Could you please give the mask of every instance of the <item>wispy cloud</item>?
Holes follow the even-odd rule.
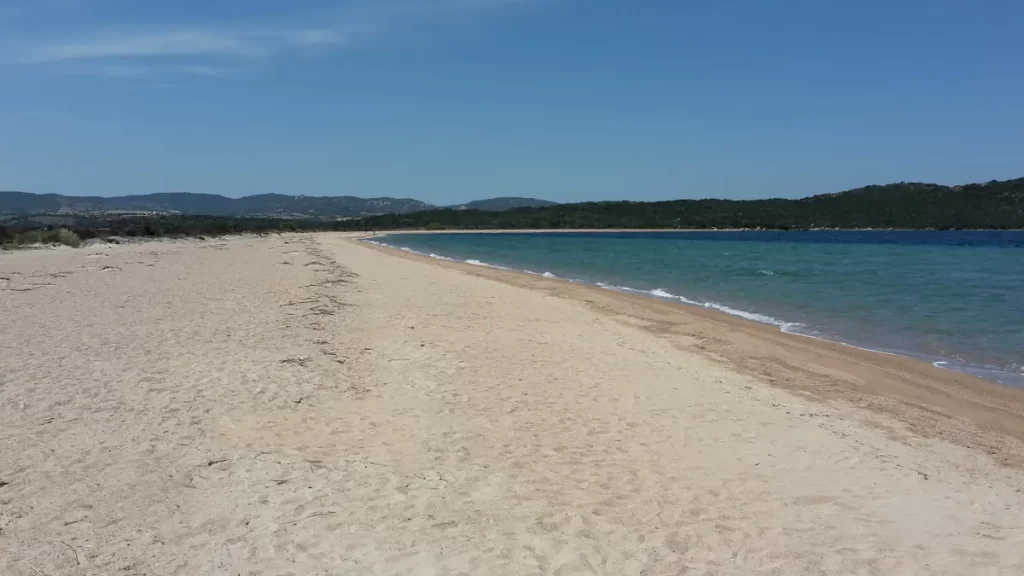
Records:
[[[144,78],[149,75],[149,70],[141,66],[119,65],[105,65],[92,72],[96,75],[114,78],[133,79]]]
[[[425,23],[433,17],[475,13],[511,4],[541,0],[351,0],[340,4],[324,2],[322,12],[296,20],[291,16],[288,26],[266,19],[259,22],[221,22],[217,25],[154,26],[145,22],[120,21],[76,34],[62,30],[60,40],[55,40],[36,35],[15,47],[7,60],[21,65],[54,66],[62,69],[75,68],[78,72],[123,78],[140,78],[150,76],[158,70],[168,73],[213,77],[226,76],[229,69],[285,56],[310,57],[338,50],[379,32],[399,30],[415,22]],[[88,5],[76,3],[78,10]]]
[[[92,63],[61,70],[66,74],[129,80],[145,79],[166,81],[176,77],[181,78],[192,76],[211,78],[229,78],[239,69],[200,64],[157,65],[147,62],[136,64],[102,63]]]
[[[200,64],[195,64],[191,65],[181,65],[176,67],[176,70],[184,74],[208,77],[212,77],[221,78],[226,77],[230,74],[224,68]]]
[[[238,58],[249,58],[265,56],[296,48],[335,47],[346,44],[355,32],[351,30],[331,29],[233,30],[221,30],[198,28],[179,28],[154,32],[138,33],[104,34],[74,41],[42,45],[29,50],[18,59],[22,63],[52,63],[79,60],[178,57]]]

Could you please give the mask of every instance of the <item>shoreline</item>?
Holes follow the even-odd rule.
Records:
[[[514,270],[441,259],[372,242],[375,237],[359,235],[348,239],[374,250],[397,257],[419,261],[585,303],[596,310],[624,320],[673,341],[680,348],[695,351],[776,386],[826,402],[837,400],[898,419],[911,433],[981,450],[1005,465],[1024,469],[1024,389],[938,366],[924,360],[782,330],[779,326],[750,320],[718,310],[686,305],[668,300]]]
[[[566,228],[544,229],[452,229],[432,230],[420,229],[376,230],[378,234],[386,235],[391,234],[521,234],[544,233],[616,233],[671,232],[691,233],[702,232],[774,232],[779,233],[802,232],[1024,232],[1024,228],[1015,229],[976,228],[951,230],[924,228],[815,228],[811,229],[737,228],[606,228],[597,229],[589,228],[570,229]],[[365,234],[361,232],[349,232],[357,234]]]
[[[727,315],[774,327],[784,333],[855,348],[864,351],[910,359],[927,363],[936,368],[978,378],[1001,385],[1024,390],[1024,372],[1017,372],[986,365],[973,364],[952,358],[898,349],[875,348],[866,343],[827,337],[810,332],[802,331],[804,324],[767,315],[760,312],[737,308],[715,301],[697,301],[659,289],[646,290],[624,285],[614,285],[601,281],[583,280],[555,275],[549,272],[540,273],[523,268],[511,268],[497,264],[475,260],[463,261],[472,265],[527,274],[579,284],[595,286],[614,291],[698,308],[715,310]],[[429,257],[436,260],[460,262],[460,260],[437,254],[422,252],[405,247],[390,245],[376,238],[386,238],[391,233],[386,233],[382,236],[363,236],[361,240]],[[734,232],[743,230],[717,230],[728,232]]]

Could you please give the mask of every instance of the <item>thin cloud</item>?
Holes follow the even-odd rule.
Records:
[[[198,64],[192,65],[181,65],[176,67],[176,70],[182,73],[192,75],[208,77],[221,78],[225,77],[229,75],[228,71],[223,68],[213,66]]]
[[[236,22],[215,27],[199,25],[156,27],[141,23],[123,23],[121,28],[62,36],[60,40],[48,41],[38,38],[12,51],[7,61],[14,64],[78,68],[80,72],[125,78],[150,76],[159,71],[221,78],[229,70],[277,57],[292,56],[312,57],[341,49],[364,37],[387,31],[398,31],[414,22],[422,24],[435,17],[465,13],[469,14],[510,5],[547,0],[352,0],[318,15],[309,14],[301,21],[292,20],[292,26]]]
[[[117,65],[108,65],[100,68],[94,72],[98,75],[113,78],[135,79],[148,77],[150,72],[147,68],[139,66]]]
[[[57,69],[60,73],[72,75],[102,77],[106,78],[131,80],[144,79],[163,79],[177,77],[196,76],[210,78],[230,78],[239,68],[231,68],[201,64],[185,64],[153,63],[147,62],[140,64],[132,64],[97,62],[91,62],[84,65],[69,68]]]
[[[216,30],[196,28],[181,28],[152,33],[108,34],[76,41],[44,45],[33,49],[19,59],[21,63],[40,64],[73,61],[109,59],[187,57],[232,58],[252,58],[266,56],[297,47],[336,47],[348,42],[352,32],[341,30],[325,29],[243,30]]]

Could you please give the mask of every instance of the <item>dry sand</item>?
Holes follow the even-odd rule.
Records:
[[[1024,574],[1024,537],[1020,394],[908,361],[793,337],[713,314],[551,281],[395,256],[336,234],[0,253],[0,575],[386,574]]]

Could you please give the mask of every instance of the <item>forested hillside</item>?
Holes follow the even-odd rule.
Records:
[[[802,199],[728,200],[680,200],[657,202],[601,202],[522,208],[501,212],[465,210],[431,210],[402,215],[390,214],[367,218],[352,225],[380,229],[431,228],[556,229],[654,228],[659,229],[696,228],[759,228],[776,229],[857,228],[961,229],[980,228],[997,229],[1024,228],[1024,178],[951,187],[934,184],[904,183],[866,187],[839,193],[819,195]]]
[[[517,208],[505,211],[462,209],[440,209],[348,219],[249,217],[205,215],[25,215],[0,217],[0,244],[18,243],[19,235],[32,231],[68,228],[82,238],[121,236],[177,237],[251,232],[425,229],[732,229],[736,228],[785,230],[827,228],[979,229],[1024,229],[1024,178],[952,187],[930,184],[903,183],[865,188],[795,200],[682,200],[659,202],[601,202]]]

